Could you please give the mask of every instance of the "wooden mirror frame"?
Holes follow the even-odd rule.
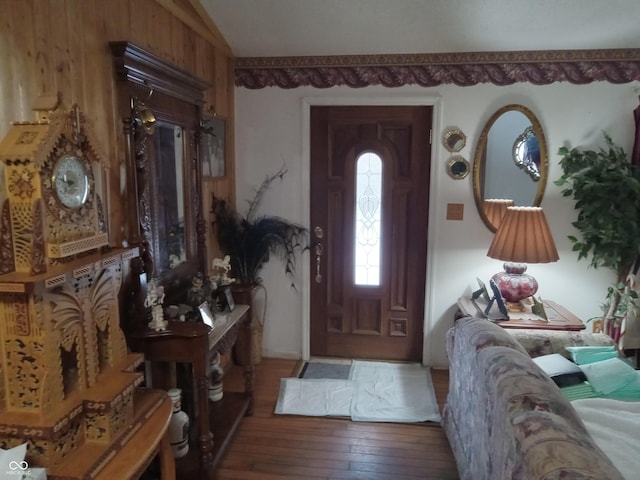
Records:
[[[493,232],[497,231],[497,226],[496,222],[488,212],[486,212],[483,206],[484,200],[484,182],[486,163],[486,150],[489,132],[496,121],[505,113],[511,111],[518,111],[525,115],[529,120],[538,139],[540,151],[540,176],[535,196],[530,206],[539,206],[542,200],[546,186],[549,166],[548,163],[548,153],[546,141],[541,124],[531,110],[521,105],[515,104],[509,104],[496,111],[489,119],[485,125],[479,138],[475,153],[473,168],[473,189],[476,206],[480,216],[487,227]],[[518,168],[510,158],[509,167]],[[513,142],[508,146],[511,150]]]
[[[127,214],[125,225],[125,237],[130,243],[140,246],[147,281],[154,277],[164,286],[167,296],[165,303],[181,300],[197,272],[205,272],[206,247],[205,228],[202,211],[202,168],[199,156],[200,125],[204,101],[204,92],[210,85],[156,56],[129,42],[110,42],[115,71],[119,110],[125,138],[126,186],[125,206]],[[185,262],[175,267],[162,270],[158,265],[158,255],[153,246],[160,242],[157,221],[153,216],[161,196],[152,197],[150,186],[159,183],[153,168],[154,159],[150,154],[150,133],[135,119],[134,102],[142,102],[154,115],[158,123],[167,123],[181,127],[184,141],[182,174],[183,178]],[[140,291],[140,297],[144,297],[145,288]]]

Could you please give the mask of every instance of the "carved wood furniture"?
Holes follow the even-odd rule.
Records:
[[[130,262],[139,256],[139,248],[109,249],[102,195],[106,190],[105,163],[95,150],[91,129],[76,105],[72,110],[41,113],[39,121],[14,124],[0,144],[0,166],[2,175],[0,240],[0,447],[7,449],[27,442],[26,460],[30,465],[46,468],[50,480],[94,478],[120,449],[125,448],[133,428],[141,428],[162,402],[162,397],[151,401],[136,388],[142,381],[142,374],[136,371],[144,358],[139,354],[129,354],[120,322],[122,288],[130,271]]]
[[[222,400],[215,402],[209,402],[207,369],[210,361],[217,353],[228,353],[240,335],[249,346],[251,344],[250,337],[249,307],[245,305],[237,305],[233,312],[229,312],[227,321],[216,324],[213,329],[202,323],[196,322],[169,322],[168,330],[156,332],[145,328],[129,334],[128,340],[132,349],[143,353],[147,361],[154,362],[177,362],[191,364],[196,387],[195,404],[188,412],[191,418],[190,450],[186,456],[177,460],[178,479],[202,479],[214,477],[216,468],[232,436],[244,415],[251,415],[253,411],[254,368],[252,364],[250,347],[245,353],[245,358],[239,360],[244,367],[245,377],[245,393],[225,392]]]
[[[530,305],[525,305],[525,312],[512,312],[509,319],[499,320],[495,320],[495,323],[504,328],[523,329],[577,331],[586,329],[585,324],[575,315],[557,303],[549,300],[544,300],[543,302],[548,321],[532,313]],[[483,312],[474,303],[470,297],[459,297],[457,304],[458,308],[463,316],[483,316]],[[486,308],[486,304],[482,304],[482,308]]]
[[[95,480],[137,479],[142,475],[156,455],[158,455],[160,467],[161,480],[175,480],[175,461],[170,443],[168,428],[172,413],[172,403],[166,392],[159,390],[146,390],[141,401],[150,405],[162,401],[159,406],[139,428],[130,425],[131,436],[127,440],[126,446],[113,456],[95,478]]]
[[[135,387],[142,382],[142,374],[134,370],[143,361],[142,354],[128,354],[124,336],[119,327],[119,291],[130,259],[138,255],[137,249],[113,250],[105,254],[97,253],[62,264],[48,267],[48,272],[36,275],[14,272],[0,276],[0,339],[3,347],[0,362],[3,372],[0,382],[0,447],[7,449],[28,441],[27,460],[30,464],[47,468],[49,479],[56,479],[69,463],[75,463],[77,458],[84,458],[90,469],[98,471],[103,458],[122,447],[119,443],[129,424],[139,422],[139,416],[145,414],[136,403]],[[64,475],[59,478],[83,478]]]
[[[188,73],[128,42],[111,42],[120,116],[126,143],[125,153],[127,182],[126,187],[127,216],[126,237],[130,243],[141,246],[147,282],[153,278],[164,287],[167,294],[165,304],[186,303],[183,298],[171,298],[185,294],[194,275],[205,270],[206,249],[205,228],[201,205],[201,168],[198,151],[204,94],[209,85]],[[144,280],[137,301],[137,323],[146,324],[146,313],[143,305],[145,285]]]

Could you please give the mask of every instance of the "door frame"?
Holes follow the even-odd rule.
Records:
[[[310,192],[310,111],[312,106],[429,106],[433,108],[431,152],[431,161],[429,195],[429,213],[427,263],[426,270],[425,305],[423,325],[423,332],[422,365],[431,365],[431,357],[428,339],[433,326],[429,320],[436,318],[433,304],[430,300],[432,294],[430,286],[435,283],[435,275],[433,267],[433,260],[435,240],[435,228],[432,227],[437,217],[437,212],[441,209],[436,199],[441,198],[438,191],[438,181],[440,170],[444,168],[444,163],[441,159],[445,153],[440,141],[441,120],[440,97],[433,95],[409,96],[393,97],[376,95],[375,97],[367,96],[315,97],[302,97],[302,117],[303,121],[302,138],[302,147],[301,184],[303,188],[303,192]],[[310,262],[302,261],[302,360],[306,361],[310,360],[310,289],[312,284],[311,279]],[[303,224],[313,228],[310,224],[310,198],[308,193],[303,198]]]

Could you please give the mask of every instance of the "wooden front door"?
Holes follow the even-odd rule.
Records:
[[[311,211],[311,281],[310,354],[318,356],[420,361],[422,356],[429,194],[431,107],[311,107],[310,205]]]

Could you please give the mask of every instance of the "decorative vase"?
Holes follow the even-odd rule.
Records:
[[[208,395],[210,400],[214,402],[220,401],[223,397],[223,377],[224,371],[220,364],[220,353],[215,353],[217,354],[211,358],[209,365],[209,380]]]
[[[187,454],[189,450],[188,437],[189,439],[189,417],[181,408],[181,390],[177,388],[173,388],[167,392],[172,402],[173,409],[169,425],[169,434],[172,451],[175,458],[180,458]]]
[[[267,298],[266,289],[261,285],[234,284],[231,288],[235,302],[239,304],[249,305],[250,325],[250,338],[246,338],[242,335],[239,336],[234,348],[234,356],[237,364],[243,365],[248,362],[252,365],[256,365],[260,363],[262,359],[262,340]]]
[[[525,264],[508,262],[504,264],[504,272],[498,272],[492,278],[498,287],[503,297],[507,302],[516,303],[535,294],[538,289],[538,283],[534,277],[526,273],[527,267]]]

